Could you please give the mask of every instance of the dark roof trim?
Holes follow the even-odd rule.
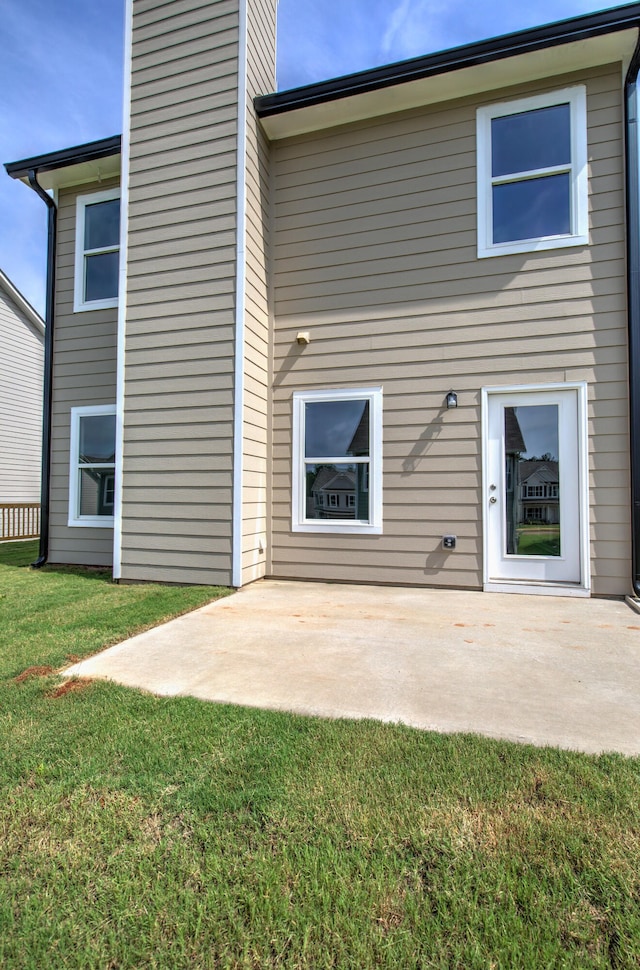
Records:
[[[258,116],[265,117],[449,72],[512,56],[640,26],[640,3],[633,3],[592,14],[572,18],[535,28],[516,32],[377,68],[256,98],[255,105]]]
[[[40,173],[67,167],[71,165],[80,164],[119,154],[121,150],[121,136],[117,135],[78,146],[14,162],[5,163],[5,168],[8,175],[16,179],[28,177],[28,172],[34,170]]]

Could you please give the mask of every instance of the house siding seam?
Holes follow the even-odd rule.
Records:
[[[51,463],[49,535],[49,561],[53,563],[71,563],[108,566],[112,564],[113,548],[113,528],[69,527],[69,464],[71,407],[114,404],[116,399],[117,307],[74,313],[76,196],[117,186],[118,180],[109,179],[101,182],[83,184],[77,188],[60,190],[58,200],[55,319],[52,392]]]
[[[125,376],[122,515],[122,579],[226,584],[231,581],[234,359],[238,13],[237,2],[186,0],[180,3],[136,2],[133,12]]]
[[[273,414],[273,576],[480,588],[482,584],[482,523],[480,395],[482,386],[588,381],[589,454],[592,581],[593,593],[619,595],[628,591],[630,560],[628,402],[623,179],[623,120],[620,64],[503,90],[272,144],[274,227],[273,244],[275,325]],[[591,246],[479,260],[476,256],[475,112],[478,106],[576,84],[586,83]],[[384,386],[384,532],[382,536],[305,535],[291,533],[291,403],[293,391],[366,385]],[[458,392],[459,409],[447,413],[442,401],[451,386]],[[440,549],[444,532],[459,536],[455,553]],[[298,349],[294,339],[298,329],[311,331],[311,344]]]

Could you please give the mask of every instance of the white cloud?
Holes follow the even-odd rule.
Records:
[[[412,0],[401,0],[391,14],[388,25],[384,33],[382,40],[382,48],[386,53],[394,48],[397,35],[399,31],[403,29],[411,9]]]
[[[401,0],[391,15],[382,43],[382,49],[389,61],[399,60],[423,54],[449,46],[442,42],[442,31],[441,26],[453,4],[431,0]]]

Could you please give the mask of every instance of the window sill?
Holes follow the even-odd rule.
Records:
[[[532,239],[509,243],[493,245],[484,247],[479,245],[477,255],[479,259],[505,255],[528,253],[579,246],[589,245],[589,234],[578,234],[578,235],[541,239]]]
[[[100,516],[98,517],[87,517],[76,519],[69,519],[67,523],[68,527],[95,528],[109,528],[113,529],[114,525],[114,516]]]
[[[323,533],[357,535],[378,535],[382,534],[382,525],[362,524],[352,523],[348,524],[336,521],[327,520],[322,522],[309,522],[297,523],[292,526],[292,532],[297,533]]]
[[[73,313],[93,311],[97,310],[118,308],[119,302],[117,297],[113,299],[96,301],[85,303],[74,303]]]

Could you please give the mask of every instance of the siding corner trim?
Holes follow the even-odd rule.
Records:
[[[246,221],[247,199],[246,179],[247,163],[246,159],[247,141],[247,103],[248,85],[247,78],[248,60],[247,55],[248,33],[247,0],[239,0],[238,47],[238,103],[236,150],[236,256],[234,387],[233,476],[232,551],[232,585],[238,589],[242,584],[242,510],[243,488],[243,443],[245,323],[244,319],[246,287]]]

